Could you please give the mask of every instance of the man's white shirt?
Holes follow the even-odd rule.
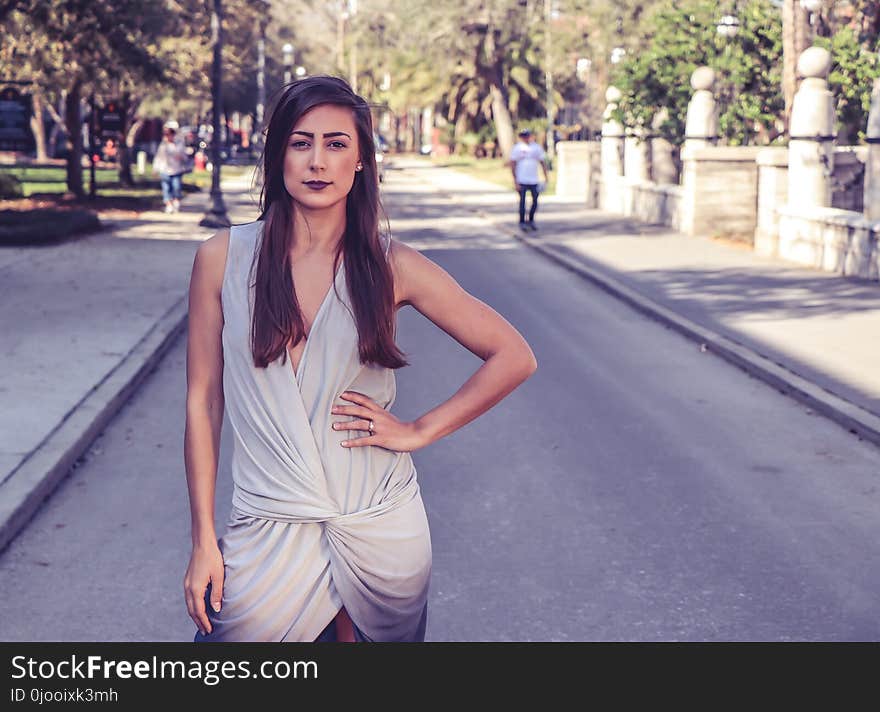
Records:
[[[533,185],[539,183],[539,164],[543,160],[545,153],[541,147],[536,143],[527,143],[519,140],[512,149],[510,156],[510,160],[515,161],[515,174],[517,183],[529,185]]]

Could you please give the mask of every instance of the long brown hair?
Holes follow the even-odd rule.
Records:
[[[360,361],[393,368],[409,365],[394,342],[394,302],[393,275],[379,236],[380,201],[371,114],[367,102],[353,92],[345,80],[328,76],[311,76],[288,85],[277,99],[269,120],[263,157],[263,179],[260,220],[264,221],[261,245],[255,258],[254,299],[251,344],[255,367],[263,368],[280,357],[287,361],[287,343],[297,344],[305,335],[303,316],[296,298],[290,262],[290,242],[293,231],[293,199],[284,186],[283,167],[287,144],[295,125],[306,112],[320,105],[330,104],[350,108],[357,131],[362,170],[356,172],[353,186],[347,197],[345,231],[334,259],[334,275],[343,254],[346,281],[358,334]]]

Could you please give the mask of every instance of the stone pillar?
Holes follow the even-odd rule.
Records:
[[[601,164],[602,186],[600,193],[600,209],[616,212],[621,212],[621,177],[623,173],[624,143],[624,129],[622,124],[613,118],[613,112],[617,109],[618,103],[622,97],[620,90],[610,85],[606,92],[606,98],[607,106],[603,116],[601,147]]]
[[[643,129],[637,128],[626,132],[624,155],[624,174],[628,181],[641,182],[650,180],[650,166],[649,141]]]
[[[867,137],[868,149],[865,169],[864,188],[864,213],[866,218],[871,221],[880,221],[880,78],[876,78],[874,83],[867,126]]]
[[[701,176],[696,156],[705,149],[713,147],[717,142],[717,118],[715,100],[711,90],[715,80],[715,71],[708,67],[704,66],[696,68],[691,77],[691,85],[694,90],[694,94],[688,106],[685,131],[685,139],[681,154],[682,166],[681,186],[682,190],[680,225],[682,232],[692,235],[702,233],[705,228],[705,221],[700,215],[702,207],[698,200]]]
[[[835,139],[835,116],[833,95],[828,88],[826,78],[831,66],[831,56],[827,49],[812,47],[804,51],[799,58],[797,65],[798,74],[804,78],[793,102],[790,129],[788,185],[789,203],[794,207],[805,209],[831,206],[831,177],[833,170]]]
[[[678,184],[678,173],[674,157],[674,147],[670,142],[658,135],[660,127],[668,118],[668,110],[664,108],[655,115],[652,124],[654,136],[651,141],[651,172],[653,181],[659,184]]]
[[[588,197],[588,188],[590,181],[590,142],[584,141],[561,141],[556,144],[556,149],[558,162],[557,171],[556,195],[561,197],[574,198],[587,201]]]
[[[718,138],[716,105],[714,96],[711,90],[715,81],[715,72],[709,67],[704,66],[696,69],[691,76],[691,85],[694,90],[694,94],[688,106],[685,131],[685,149],[697,149],[715,145]]]

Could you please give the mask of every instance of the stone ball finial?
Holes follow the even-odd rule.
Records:
[[[823,78],[827,77],[831,67],[832,60],[830,52],[823,48],[814,46],[807,49],[800,55],[797,64],[797,71],[799,75],[805,78]]]
[[[710,90],[715,82],[715,73],[713,69],[707,66],[703,66],[696,69],[691,76],[691,85],[693,89],[697,91],[702,90]]]
[[[613,86],[609,86],[606,91],[605,98],[607,103],[618,103],[622,98],[622,93],[617,87]]]

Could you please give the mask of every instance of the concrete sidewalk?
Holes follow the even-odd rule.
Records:
[[[702,350],[720,355],[863,437],[880,444],[880,285],[806,269],[781,260],[756,256],[748,246],[733,242],[681,235],[669,230],[586,208],[583,203],[542,195],[536,221],[540,230],[523,234],[518,227],[516,193],[447,168],[431,168],[425,159],[396,160],[395,166],[432,185],[440,195],[480,215],[532,247],[603,287],[642,311],[693,338]]]
[[[91,443],[185,327],[190,269],[197,246],[215,231],[197,225],[210,201],[208,192],[186,195],[179,214],[152,212],[113,220],[106,231],[45,248],[0,248],[0,281],[2,285],[0,371],[0,551],[6,546]],[[257,214],[249,176],[223,183],[225,203],[233,223],[254,220]]]

